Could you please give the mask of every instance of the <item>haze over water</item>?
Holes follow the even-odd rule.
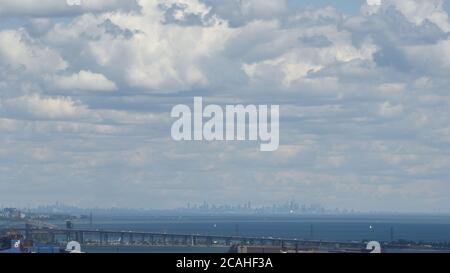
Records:
[[[224,235],[258,236],[263,237],[307,239],[338,241],[356,241],[367,240],[390,241],[392,227],[394,232],[393,239],[397,240],[401,239],[418,242],[450,242],[450,216],[412,215],[361,215],[335,216],[329,215],[323,216],[309,215],[307,216],[191,216],[186,217],[180,216],[157,216],[153,217],[145,216],[95,217],[93,225],[94,229],[144,231],[183,234]],[[89,228],[89,222],[75,222],[76,228]]]

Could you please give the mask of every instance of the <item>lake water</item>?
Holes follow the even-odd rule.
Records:
[[[421,216],[387,215],[375,216],[371,215],[341,216],[323,215],[325,216],[294,216],[290,217],[274,216],[203,216],[183,217],[179,216],[167,217],[158,216],[152,217],[136,217],[94,217],[93,228],[109,230],[125,230],[159,232],[183,234],[230,235],[273,237],[341,241],[367,240],[390,241],[392,227],[393,231],[393,236],[395,240],[401,239],[419,242],[450,242],[450,216]],[[89,228],[89,222],[75,222],[75,228]]]
[[[104,217],[94,215],[92,228],[96,229],[124,231],[140,231],[165,233],[214,235],[230,235],[253,236],[280,238],[305,239],[341,241],[358,241],[365,240],[390,241],[392,228],[394,241],[400,239],[418,242],[443,242],[450,243],[450,215],[318,215],[296,216],[152,216],[126,216]],[[88,252],[175,252],[192,253],[217,252],[222,253],[227,252],[228,248],[218,247],[213,248],[191,247],[156,247],[151,246],[135,247],[121,246],[117,247],[85,247],[84,250]],[[74,220],[74,228],[91,228],[88,221]],[[53,223],[63,226],[62,221]]]

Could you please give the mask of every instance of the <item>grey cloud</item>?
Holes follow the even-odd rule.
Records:
[[[81,4],[72,6],[68,4],[66,0],[43,0],[39,1],[27,0],[18,0],[16,1],[0,0],[0,17],[18,16],[45,17],[75,16],[81,14],[89,12],[95,12],[97,13],[109,11],[128,11],[139,10],[139,6],[137,2],[133,0],[132,1],[110,0],[81,0]]]

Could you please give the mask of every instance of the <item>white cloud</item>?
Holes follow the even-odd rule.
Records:
[[[425,1],[421,0],[394,0],[396,1],[389,1],[408,18],[413,22],[417,24],[422,24],[425,20],[429,20],[430,22],[434,23],[446,32],[450,31],[450,26],[449,19],[448,15],[444,9],[444,0],[429,0]]]
[[[287,0],[258,1],[260,0],[243,0],[239,1],[242,14],[246,17],[255,18],[272,18],[284,13],[287,11]]]
[[[5,66],[17,71],[23,71],[34,74],[49,74],[66,69],[68,65],[62,58],[57,51],[54,50],[43,44],[40,44],[29,37],[25,30],[21,29],[22,30],[6,30],[0,32],[0,58],[5,68]]]
[[[115,83],[106,78],[104,75],[83,70],[78,73],[73,74],[68,76],[56,76],[54,80],[54,84],[57,89],[64,90],[74,91],[78,90],[87,91],[116,91],[117,87]]]
[[[136,7],[136,1],[109,0],[81,0],[81,6],[72,6],[68,5],[66,0],[42,0],[38,1],[30,0],[18,0],[14,1],[4,0],[0,0],[0,16],[43,16],[41,17],[50,16],[73,15],[88,12],[101,12],[119,10],[129,10]]]
[[[400,115],[403,111],[403,106],[401,105],[394,105],[389,102],[385,102],[379,106],[379,114],[384,117],[394,117]]]
[[[446,39],[438,42],[434,44],[430,44],[409,46],[404,48],[405,55],[406,55],[409,61],[417,67],[436,74],[447,74],[450,70],[450,39]]]
[[[364,41],[359,47],[354,45],[351,38],[351,33],[343,30],[339,30],[334,26],[326,26],[310,27],[305,29],[301,27],[283,31],[279,25],[276,39],[288,43],[296,43],[296,47],[287,48],[276,57],[269,59],[264,59],[258,62],[244,64],[243,69],[253,82],[260,82],[264,85],[267,82],[278,81],[278,87],[283,87],[288,89],[295,88],[296,83],[309,83],[314,82],[309,76],[325,68],[341,63],[347,63],[355,60],[364,61],[371,61],[373,54],[377,51],[377,47],[369,40]],[[315,35],[322,35],[328,42],[319,47],[301,44],[297,41],[291,40],[290,37],[297,37],[297,40],[304,37],[307,39]],[[266,50],[271,50],[279,41],[274,40],[264,45]],[[279,79],[272,75],[280,75]]]
[[[363,11],[370,13],[375,13],[390,7],[394,7],[413,23],[418,25],[423,24],[427,20],[435,24],[439,27],[444,31],[449,32],[450,30],[450,24],[448,15],[444,8],[444,0],[367,0],[367,6],[363,7]]]
[[[378,6],[382,4],[382,0],[367,0],[367,4],[371,6]]]
[[[89,42],[87,49],[99,65],[107,69],[112,69],[117,73],[123,75],[124,79],[130,86],[157,92],[171,92],[206,86],[209,82],[206,71],[202,64],[220,52],[230,32],[225,25],[216,25],[204,27],[184,27],[168,25],[160,25],[159,23],[149,22],[148,18],[136,15],[112,17],[113,23],[122,28],[140,30],[131,39],[123,39],[105,36],[98,40]],[[127,58],[123,59],[123,52],[127,53]]]
[[[30,118],[43,119],[70,119],[83,117],[86,113],[87,109],[86,107],[68,97],[42,97],[38,95],[29,95],[5,100],[2,104],[3,110],[10,114],[15,113],[18,115],[25,115]]]

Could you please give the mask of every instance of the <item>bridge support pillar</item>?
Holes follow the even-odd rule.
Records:
[[[78,237],[79,237],[78,241],[80,244],[84,244],[84,232],[80,231]]]
[[[25,239],[28,240],[32,240],[31,227],[32,226],[28,223],[26,223],[25,226]]]
[[[56,243],[55,242],[55,234],[53,232],[49,232],[48,235],[48,241],[52,244]]]

